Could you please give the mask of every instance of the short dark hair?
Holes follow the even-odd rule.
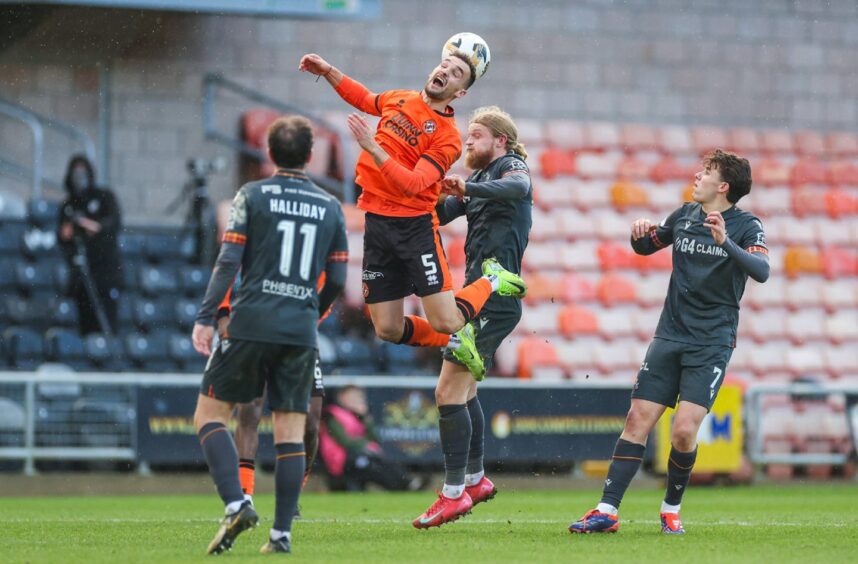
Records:
[[[737,155],[720,149],[715,149],[703,157],[703,165],[718,170],[723,181],[729,185],[727,199],[730,203],[734,204],[751,191],[752,183],[752,177],[751,168],[748,160]]]
[[[313,144],[313,131],[309,120],[301,116],[294,115],[279,118],[270,125],[267,133],[268,145],[272,160],[277,166],[285,168],[303,168],[309,160]]]
[[[450,55],[458,58],[467,64],[470,71],[470,77],[466,86],[466,90],[472,86],[476,79],[476,67],[467,55],[460,51],[454,51]]]

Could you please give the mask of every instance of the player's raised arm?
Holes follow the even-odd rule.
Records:
[[[381,115],[378,99],[378,94],[372,92],[362,84],[346,75],[317,54],[306,54],[301,58],[298,70],[311,73],[324,78],[346,102],[362,112],[377,116]]]
[[[731,239],[726,232],[725,220],[719,211],[713,211],[708,214],[704,222],[711,232],[716,243],[722,247],[741,270],[756,281],[762,283],[768,279],[770,272],[770,267],[768,257],[768,250],[765,244],[765,238],[760,221],[755,219],[755,224],[759,226],[759,230],[753,230],[744,237],[741,246]]]

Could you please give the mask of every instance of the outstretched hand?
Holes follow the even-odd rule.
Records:
[[[316,75],[323,75],[329,73],[333,66],[320,56],[313,53],[304,55],[300,60],[299,65],[299,71],[309,72]]]
[[[642,218],[637,220],[632,224],[631,231],[632,240],[636,241],[647,235],[649,231],[653,228],[653,226],[650,220]]]

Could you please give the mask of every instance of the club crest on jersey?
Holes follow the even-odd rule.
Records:
[[[436,131],[437,125],[434,121],[435,120],[426,120],[423,125],[423,129],[425,133],[430,134],[434,133]]]

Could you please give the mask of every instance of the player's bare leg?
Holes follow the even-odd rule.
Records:
[[[246,498],[252,500],[255,487],[255,461],[258,449],[259,440],[258,429],[263,413],[264,396],[246,404],[239,404],[236,411],[236,418],[237,424],[235,432],[235,440],[239,458],[239,471],[242,488]]]
[[[235,445],[226,425],[232,413],[233,404],[200,394],[198,398],[198,402],[194,417],[194,423],[211,475],[219,494],[225,505],[225,515],[214,538],[206,549],[209,554],[217,554],[230,550],[237,536],[244,531],[257,525],[258,517],[251,504],[244,499],[238,475],[238,455]]]
[[[671,450],[668,461],[668,468],[666,494],[660,510],[660,515],[663,532],[667,534],[681,534],[685,532],[679,516],[681,500],[688,484],[697,453],[697,434],[702,423],[708,412],[706,408],[697,404],[686,401],[680,401],[673,422],[671,434]]]
[[[580,519],[569,526],[569,531],[575,533],[617,532],[619,526],[618,509],[626,490],[641,464],[648,435],[666,409],[664,405],[646,400],[633,398],[622,433],[616,445],[603,490],[602,499],[595,509],[588,512]]]

